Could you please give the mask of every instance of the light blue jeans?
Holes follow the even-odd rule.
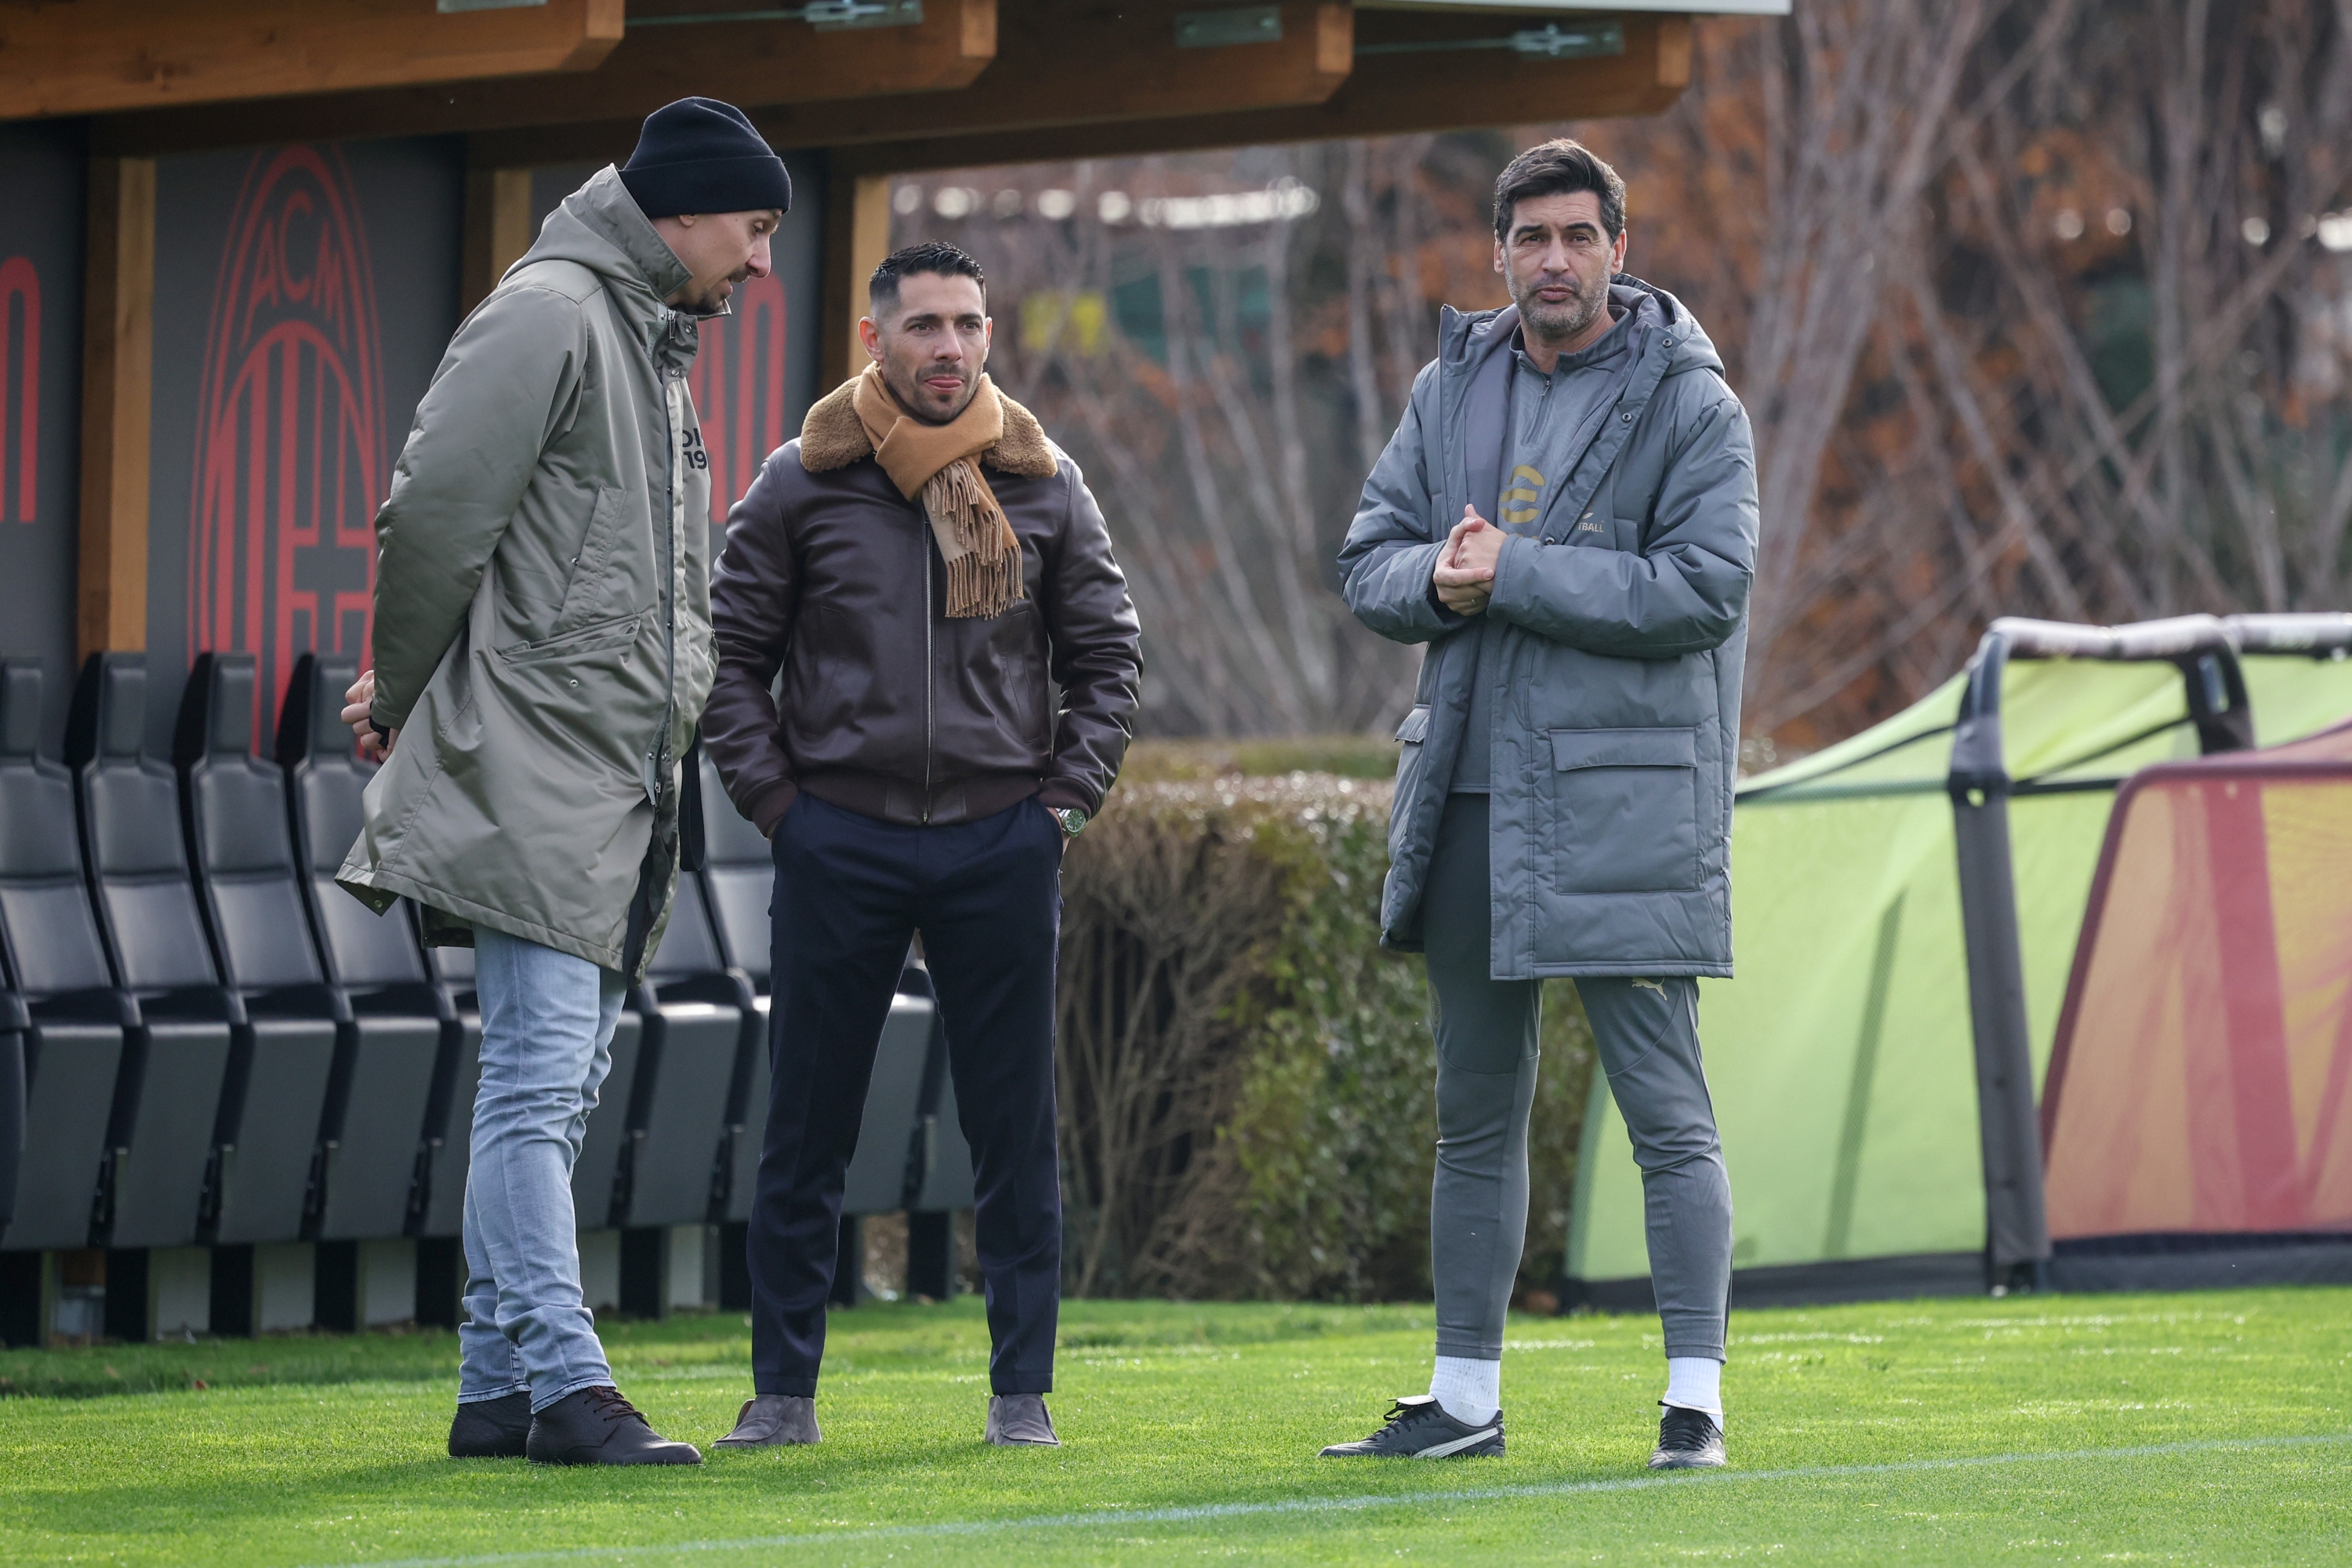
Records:
[[[478,926],[476,930],[477,991],[481,1011],[480,1076],[473,1121],[462,1229],[469,1276],[464,1297],[467,1321],[460,1329],[460,1405],[529,1392],[534,1413],[583,1388],[614,1383],[583,1293],[571,1175],[610,1063],[610,1047],[625,991],[621,974],[541,944]]]

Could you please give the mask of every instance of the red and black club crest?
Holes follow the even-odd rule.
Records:
[[[383,496],[388,462],[377,310],[365,235],[350,172],[337,153],[296,145],[257,154],[236,202],[214,290],[199,404],[190,542],[189,649],[253,652],[259,667],[256,737],[268,737],[278,691],[300,652],[315,649],[352,652],[367,666],[374,565],[373,515]]]
[[[40,290],[38,274],[30,259],[18,255],[0,261],[0,517],[29,524],[36,521],[40,354]]]
[[[698,352],[688,380],[710,460],[712,523],[722,529],[729,508],[747,490],[767,456],[785,439],[784,366],[787,338],[785,293],[782,281],[773,275],[743,279],[733,292],[730,316],[701,324]]]

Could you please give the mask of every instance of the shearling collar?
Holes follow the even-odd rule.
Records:
[[[831,471],[871,457],[875,449],[854,406],[855,376],[815,403],[803,421],[799,456],[804,470],[814,473]],[[998,390],[1005,426],[1001,440],[980,454],[983,463],[1001,471],[1031,478],[1051,478],[1059,468],[1055,449],[1033,414]]]

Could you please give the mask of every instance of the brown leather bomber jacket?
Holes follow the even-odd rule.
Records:
[[[813,407],[800,438],[776,450],[730,514],[710,598],[719,666],[700,732],[737,808],[769,835],[799,792],[889,822],[949,824],[983,817],[1037,794],[1048,806],[1097,810],[1131,737],[1140,669],[1139,625],[1100,511],[1076,468],[1020,405],[1004,398],[1005,435],[981,458],[986,478],[1022,544],[1024,597],[994,620],[945,617],[945,574],[919,502],[904,500],[876,461],[845,386]],[[781,668],[780,700],[770,694]]]

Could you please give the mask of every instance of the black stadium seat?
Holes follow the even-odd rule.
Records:
[[[438,990],[447,999],[455,1022],[454,1049],[446,1042],[428,1100],[425,1128],[425,1166],[411,1230],[419,1237],[453,1238],[462,1235],[463,1209],[473,1106],[479,1078],[480,1016],[475,992],[473,952],[467,947],[442,946],[425,949],[428,969]]]
[[[222,1100],[217,1140],[223,1150],[214,1203],[214,1239],[222,1243],[280,1242],[304,1238],[318,1209],[322,1128],[331,1079],[341,1079],[349,1053],[347,1002],[328,984],[310,938],[289,827],[283,773],[252,755],[257,690],[251,655],[212,652],[198,655],[183,694],[173,747],[189,864],[194,868],[203,930],[223,981],[244,1005],[248,1019]]]
[[[30,1016],[20,998],[11,991],[0,993],[0,1237],[4,1237],[14,1217],[16,1187],[25,1136],[25,1045]]]
[[[127,1037],[123,1000],[114,992],[90,908],[75,832],[71,775],[37,752],[41,712],[41,669],[31,660],[0,663],[0,1249],[77,1247],[88,1245],[107,1146],[108,1123]]]
[[[106,653],[90,656],[78,683],[68,721],[66,758],[74,770],[78,839],[112,982],[136,1004],[136,1019],[108,1119],[109,1167],[100,1218],[106,1242],[120,1248],[184,1245],[198,1240],[218,1156],[219,1111],[227,1079],[249,1039],[241,1004],[220,985],[194,902],[172,773],[145,756],[146,672],[142,654]],[[69,972],[74,984],[97,973],[79,936]],[[56,906],[68,921],[73,905],[60,898]]]
[[[731,806],[714,763],[702,753],[698,758],[698,783],[702,794],[705,863],[699,875],[721,960],[729,968],[745,975],[753,991],[752,1048],[744,1054],[741,1079],[731,1091],[728,1142],[729,1180],[723,1219],[740,1224],[750,1217],[771,1084],[769,1040],[770,909],[774,868],[769,841]]]
[[[298,659],[280,712],[275,754],[281,764],[292,844],[302,873],[296,879],[328,980],[347,999],[354,1017],[344,1030],[321,1131],[327,1153],[316,1234],[322,1240],[381,1238],[404,1235],[422,1168],[425,1114],[439,1057],[458,1047],[455,1006],[428,977],[413,924],[404,909],[380,916],[336,884],[334,877],[361,827],[368,769],[356,755],[352,731],[339,721],[343,693],[358,675],[355,658],[307,653]]]
[[[697,877],[681,870],[667,925],[643,984],[632,996],[632,1008],[643,1024],[644,1042],[629,1106],[629,1157],[614,1222],[635,1227],[704,1223],[712,1214],[732,1095],[751,1045],[747,1023],[756,1020],[749,981],[728,968],[720,955]]]

